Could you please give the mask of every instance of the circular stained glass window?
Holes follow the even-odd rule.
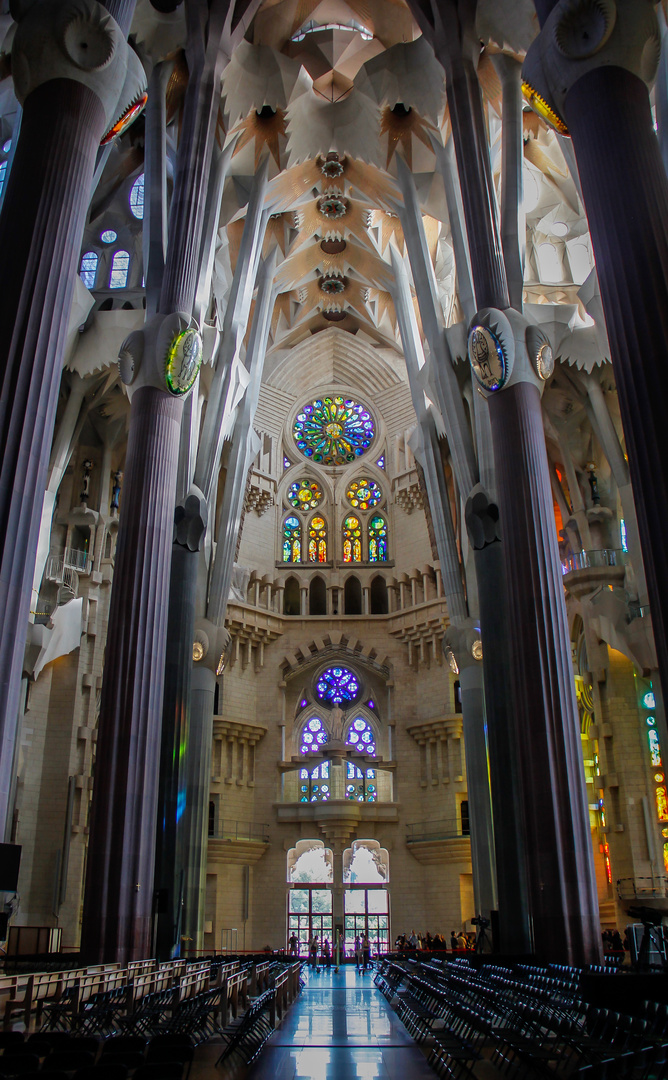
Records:
[[[300,748],[300,753],[305,754],[311,752],[319,752],[328,739],[327,732],[322,721],[317,717],[313,717],[306,724],[302,732]]]
[[[315,481],[311,481],[302,480],[293,483],[288,489],[287,498],[290,505],[297,509],[307,511],[316,508],[322,500],[323,494],[319,484]]]
[[[361,753],[367,753],[373,756],[376,754],[375,737],[373,730],[367,721],[361,717],[357,717],[353,721],[349,728],[346,740],[346,744],[351,746]]]
[[[106,244],[113,243],[117,238],[117,232],[111,229],[103,231],[100,235],[100,239]]]
[[[379,486],[375,481],[365,477],[360,477],[353,481],[348,488],[346,492],[346,496],[353,507],[362,510],[366,510],[375,507],[382,500],[382,492]]]
[[[351,399],[337,396],[317,399],[304,406],[295,419],[293,434],[297,447],[308,458],[320,464],[334,466],[349,464],[365,453],[374,438],[375,428],[371,415],[364,405]]]
[[[317,680],[316,693],[321,701],[337,705],[343,702],[352,702],[358,697],[360,690],[357,678],[353,672],[343,667],[332,667],[324,671]]]

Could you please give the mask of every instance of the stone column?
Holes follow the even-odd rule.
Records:
[[[665,342],[668,337],[668,179],[653,125],[648,87],[656,72],[658,29],[654,5],[626,0],[616,5],[617,16],[611,33],[603,38],[594,31],[585,59],[567,51],[559,55],[553,43],[562,12],[546,1],[535,5],[544,28],[528,53],[523,70],[524,78],[547,102],[568,129],[573,142],[595,257],[631,472],[660,672],[664,686],[668,679],[668,553],[668,478],[662,465],[668,388],[665,377]]]
[[[214,700],[216,680],[215,673],[210,667],[195,664],[192,673],[189,738],[186,759],[186,806],[183,842],[186,855],[184,893],[183,936],[190,939],[189,949],[201,949],[203,941],[204,907],[208,840],[208,807],[210,791],[211,758]]]
[[[89,57],[66,53],[57,25],[60,4],[50,0],[39,0],[21,14],[12,49],[15,92],[23,108],[22,122],[0,220],[3,260],[0,275],[0,308],[4,335],[0,349],[0,443],[4,449],[0,478],[0,598],[3,613],[0,646],[0,834],[5,832],[18,718],[21,673],[39,528],[74,280],[97,151],[106,129],[114,122],[129,63],[129,50],[115,21],[93,29],[96,5],[84,1],[82,34],[96,44]],[[136,58],[130,64],[140,88],[143,74]],[[100,48],[109,56],[100,62]]]
[[[182,401],[154,386],[145,385],[134,393],[124,479],[124,497],[117,544],[99,722],[82,933],[82,952],[88,962],[116,961],[122,963],[151,955],[154,854],[158,791],[159,752],[173,510]]]
[[[198,559],[191,556],[199,552],[207,521],[207,507],[202,495],[194,489],[175,511],[171,566],[167,637],[170,644],[184,637],[191,641],[191,661],[187,666],[180,663],[180,650],[169,647],[166,654],[161,751],[155,882],[158,891],[157,956],[164,960],[180,954],[184,864],[191,846],[186,843],[182,821],[192,795],[187,783],[187,762],[192,751],[190,724],[192,662],[195,625]]]

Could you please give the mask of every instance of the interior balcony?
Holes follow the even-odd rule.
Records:
[[[468,824],[457,818],[451,818],[415,823],[407,825],[406,845],[413,856],[423,865],[471,862],[471,848]]]
[[[562,569],[564,586],[571,595],[578,599],[603,585],[622,586],[625,578],[625,553],[620,549],[598,549],[573,553],[562,562]]]

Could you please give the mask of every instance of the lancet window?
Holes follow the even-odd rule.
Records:
[[[95,286],[99,257],[97,253],[93,251],[88,251],[83,254],[81,260],[79,274],[83,283],[87,289],[92,290]]]
[[[299,518],[294,515],[290,515],[284,519],[283,526],[283,533],[282,556],[284,562],[293,563],[297,563],[301,561],[302,542],[302,526]]]
[[[309,526],[308,555],[309,562],[318,562],[322,563],[327,561],[327,526],[323,517],[319,515],[315,515],[311,520]]]
[[[369,523],[368,532],[369,556],[369,562],[387,561],[387,525],[384,518],[378,514],[372,517]]]
[[[350,515],[344,520],[343,527],[343,558],[344,562],[362,562],[362,530],[360,520],[354,515]]]
[[[109,281],[109,287],[113,289],[126,287],[128,278],[130,262],[130,256],[128,252],[124,250],[119,250],[114,253]]]

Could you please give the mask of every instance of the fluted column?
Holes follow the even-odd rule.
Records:
[[[668,385],[665,375],[665,343],[668,338],[668,178],[653,124],[649,88],[656,72],[658,27],[654,5],[623,0],[616,4],[616,18],[610,34],[594,33],[586,57],[556,49],[561,11],[545,1],[535,6],[544,28],[528,52],[522,73],[567,125],[574,147],[594,253],[633,486],[661,681],[668,686],[668,477],[663,464]]]
[[[137,73],[119,28],[112,19],[95,31],[109,50],[108,60],[100,66],[71,57],[62,43],[58,21],[62,8],[52,0],[40,0],[21,11],[12,49],[14,91],[23,107],[22,122],[0,220],[3,257],[0,273],[0,312],[4,321],[0,351],[0,444],[4,452],[0,476],[0,600],[3,612],[0,649],[0,837],[6,831],[18,718],[22,663],[40,521],[74,279],[97,149],[116,109],[128,71]],[[82,38],[86,38],[88,6],[84,1],[81,8]]]
[[[153,386],[143,386],[134,393],[124,479],[124,493],[115,564],[99,722],[81,950],[89,962],[117,961],[122,963],[149,955],[151,943],[154,855],[158,789],[158,760],[167,622],[167,606],[173,511],[182,401]]]
[[[186,783],[187,797],[183,840],[185,856],[183,936],[189,939],[188,949],[202,949],[208,837],[208,809],[210,788],[214,699],[216,680],[214,672],[208,667],[196,664],[192,672],[189,745],[186,760]]]
[[[190,846],[183,835],[183,819],[189,802],[194,795],[188,786],[186,761],[195,751],[191,737],[190,720],[192,670],[192,650],[195,634],[196,600],[199,554],[208,516],[206,502],[196,489],[191,491],[182,504],[177,506],[174,517],[174,538],[172,546],[167,635],[170,647],[166,654],[160,767],[159,808],[156,848],[156,888],[159,892],[157,955],[163,960],[179,954],[184,876]],[[190,641],[189,664],[182,663],[182,649],[174,648],[173,642]]]
[[[579,720],[571,667],[569,639],[538,387],[525,380],[497,392],[489,401],[500,502],[508,510],[504,515],[504,568],[512,631],[511,670],[522,785],[521,793],[526,841],[526,858],[535,952],[540,959],[573,963],[592,961],[600,954],[598,906],[592,866],[591,838],[584,780]]]

